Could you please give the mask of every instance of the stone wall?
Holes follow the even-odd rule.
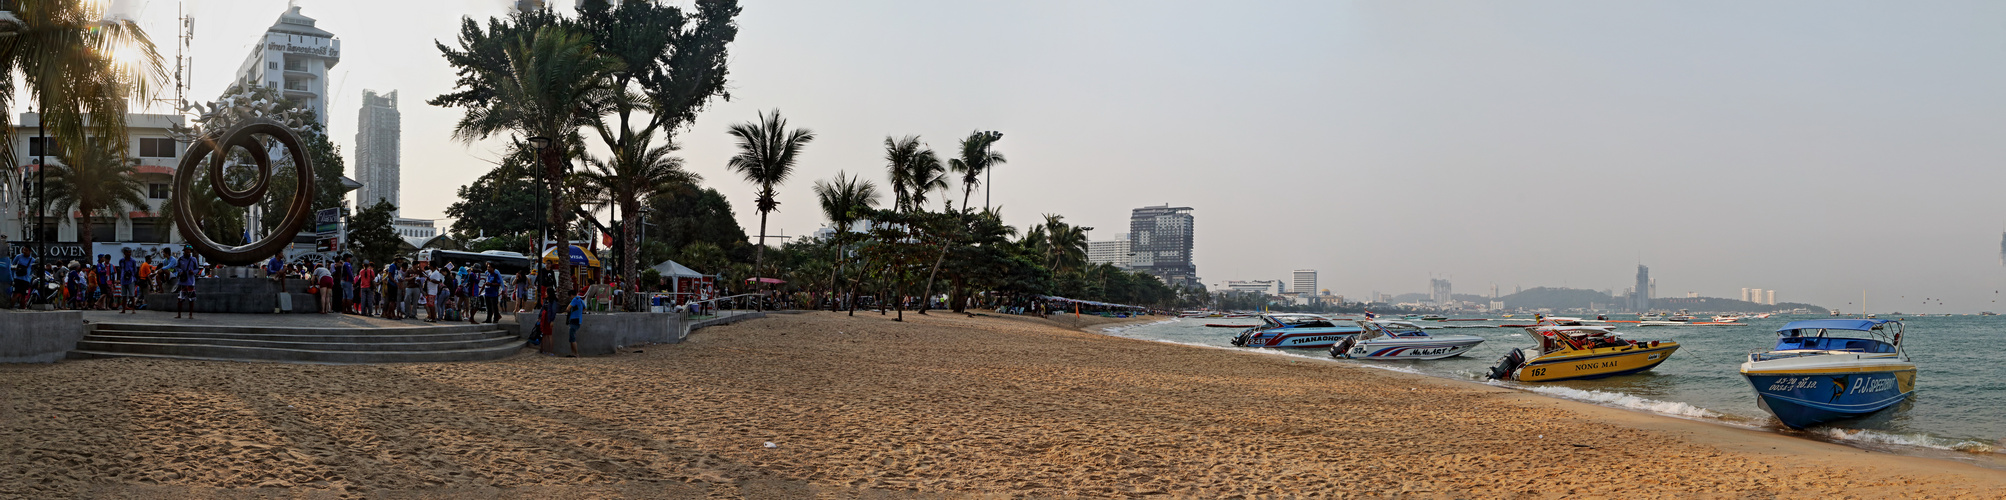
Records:
[[[74,349],[88,330],[81,311],[0,311],[0,363],[52,363],[64,358],[68,352]]]
[[[637,345],[679,343],[682,339],[682,313],[614,312],[610,313],[589,313],[584,315],[578,335],[579,348],[583,355],[609,355],[621,348]],[[551,348],[559,355],[570,354],[569,337],[569,326],[565,324],[565,316],[560,312],[552,326]],[[525,340],[536,337],[537,315],[533,312],[515,313],[520,333]]]
[[[278,285],[268,278],[202,278],[196,280],[196,311],[202,313],[253,313],[266,314],[273,313],[278,305]],[[317,297],[306,293],[308,282],[302,279],[287,279],[286,290],[291,297],[292,309],[285,312],[304,313],[318,312]],[[153,293],[146,296],[149,310],[172,311],[178,306],[174,293]]]

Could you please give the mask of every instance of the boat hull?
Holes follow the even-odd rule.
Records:
[[[1639,373],[1651,369],[1667,360],[1680,346],[1675,342],[1666,342],[1654,347],[1633,346],[1629,347],[1611,347],[1569,352],[1562,355],[1548,355],[1529,359],[1515,371],[1514,379],[1526,382],[1542,382],[1566,380],[1594,379]]]
[[[1744,376],[1758,395],[1760,405],[1787,427],[1801,429],[1823,423],[1869,415],[1896,405],[1912,396],[1916,371],[1912,366],[1903,368],[1871,369],[1859,371],[1804,372],[1743,372]]]
[[[1341,354],[1344,358],[1364,360],[1427,360],[1442,359],[1462,355],[1484,341],[1480,337],[1464,337],[1462,338],[1435,338],[1419,340],[1394,340],[1381,338],[1360,342]]]
[[[1236,344],[1245,347],[1284,348],[1317,348],[1328,349],[1341,341],[1359,334],[1363,330],[1356,328],[1318,328],[1311,331],[1270,332],[1266,331],[1244,334]]]

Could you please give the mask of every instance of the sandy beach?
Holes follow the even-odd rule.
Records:
[[[610,357],[574,359],[527,355],[484,363],[348,366],[118,359],[0,367],[0,497],[84,497],[735,498],[1130,497],[1673,498],[1999,498],[2006,493],[2006,472],[1943,460],[1896,456],[1770,433],[1593,406],[1482,385],[1336,364],[1108,337],[1044,319],[907,314],[903,323],[874,313],[814,313],[777,316],[699,331],[685,345],[637,347]]]

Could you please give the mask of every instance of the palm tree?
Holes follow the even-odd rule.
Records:
[[[1087,232],[1093,228],[1074,226],[1063,222],[1063,216],[1056,214],[1045,214],[1045,224],[1041,227],[1034,228],[1032,234],[1036,236],[1042,236],[1039,247],[1047,256],[1047,267],[1056,274],[1077,269],[1085,265],[1087,252]]]
[[[895,208],[908,213],[921,209],[930,191],[946,189],[945,170],[938,156],[915,136],[907,136],[896,139],[888,136],[885,140],[887,168],[892,187],[896,198]]]
[[[89,249],[92,242],[93,217],[110,217],[115,222],[119,214],[147,207],[143,195],[146,186],[135,177],[138,159],[125,157],[118,152],[115,143],[123,142],[121,133],[117,138],[89,140],[80,145],[71,145],[58,155],[61,165],[48,165],[49,184],[45,189],[50,209],[66,215],[71,214],[73,209],[82,216],[74,218],[78,228],[78,240],[83,248]]]
[[[834,230],[831,243],[833,254],[831,276],[831,298],[835,297],[839,288],[838,282],[843,263],[842,245],[849,238],[851,226],[857,221],[860,213],[877,206],[879,202],[877,187],[873,182],[861,179],[857,176],[847,176],[841,170],[831,182],[815,181],[814,188],[820,207]]]
[[[992,149],[994,143],[1000,140],[1002,134],[998,132],[974,131],[960,142],[960,158],[949,159],[949,166],[955,172],[962,174],[961,180],[964,190],[963,208],[968,211],[970,197],[974,187],[982,184],[981,176],[992,167],[1006,162],[1004,155]]]
[[[657,147],[650,147],[651,136],[634,137],[633,147],[615,149],[609,162],[588,158],[586,162],[590,169],[580,174],[587,185],[605,197],[605,203],[617,207],[622,218],[620,223],[623,242],[620,258],[623,282],[635,287],[639,275],[637,265],[641,201],[685,187],[693,185],[701,180],[701,176],[683,169],[683,159],[668,155],[680,148],[673,143]]]
[[[82,144],[95,128],[99,136],[123,135],[127,103],[151,100],[153,86],[166,81],[166,73],[153,43],[134,20],[106,18],[104,3],[81,0],[16,0],[4,3],[7,16],[0,17],[0,116],[12,116],[17,84],[12,75],[18,72],[24,77],[28,95],[40,102],[42,121],[58,145]],[[113,150],[122,156],[127,151],[125,141],[114,141]],[[11,158],[13,145],[9,140],[0,150]],[[8,161],[3,168],[12,172],[18,162]]]
[[[761,278],[768,214],[777,209],[778,202],[774,188],[785,181],[792,172],[802,149],[815,138],[814,132],[804,128],[790,130],[776,108],[771,114],[761,113],[758,121],[730,126],[729,133],[737,139],[740,152],[728,161],[727,167],[740,174],[747,182],[757,185],[756,207],[761,216],[758,245],[755,252],[754,278]]]
[[[550,234],[567,236],[563,159],[582,149],[578,129],[594,121],[589,104],[609,87],[608,76],[623,67],[621,61],[598,53],[588,37],[562,26],[545,26],[505,44],[506,65],[470,68],[492,91],[493,99],[470,104],[454,130],[454,138],[470,143],[506,131],[549,140],[540,150],[545,182],[550,186]],[[559,291],[567,291],[574,286],[569,258],[559,258]],[[560,248],[559,256],[568,252]]]

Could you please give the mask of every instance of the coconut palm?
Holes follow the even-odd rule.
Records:
[[[1093,228],[1074,226],[1063,222],[1063,216],[1056,214],[1044,214],[1045,223],[1042,227],[1034,228],[1032,235],[1041,236],[1043,241],[1038,246],[1047,256],[1047,268],[1052,270],[1054,274],[1079,269],[1085,265],[1087,252],[1087,232]]]
[[[106,18],[105,3],[80,0],[16,0],[4,3],[6,11],[0,11],[0,116],[12,116],[17,84],[12,75],[23,75],[28,97],[38,100],[44,127],[59,145],[82,144],[95,128],[99,135],[122,135],[127,103],[151,100],[154,86],[166,82],[166,73],[154,45],[134,20]],[[112,141],[111,149],[121,156],[127,152],[125,141]],[[0,146],[0,151],[12,157],[11,141]],[[6,161],[4,168],[11,172],[19,162]]]
[[[48,186],[44,188],[50,209],[66,216],[74,212],[82,216],[74,217],[78,230],[78,240],[82,247],[88,249],[92,242],[93,218],[103,216],[116,220],[122,213],[147,207],[143,195],[146,186],[135,177],[138,159],[123,156],[114,144],[123,141],[116,139],[99,139],[68,147],[57,156],[62,165],[48,165]]]
[[[586,162],[590,169],[578,174],[589,187],[603,197],[602,203],[616,207],[619,211],[623,244],[620,258],[623,281],[631,286],[637,284],[639,275],[637,266],[639,226],[641,222],[640,206],[643,200],[693,185],[701,180],[701,176],[683,169],[683,159],[668,155],[680,148],[673,143],[650,148],[651,136],[634,137],[634,147],[614,149],[612,157],[604,161],[588,158]]]
[[[920,210],[931,191],[946,189],[945,170],[938,156],[915,136],[907,136],[896,139],[888,136],[885,140],[887,169],[896,200],[895,209],[907,212]]]
[[[599,54],[587,36],[562,26],[546,26],[505,43],[505,65],[467,68],[492,89],[493,99],[463,104],[467,107],[452,136],[469,143],[507,131],[550,141],[541,151],[546,183],[550,183],[550,234],[566,235],[566,203],[563,161],[581,149],[579,129],[595,120],[588,110],[592,100],[608,88],[607,77],[624,66],[619,60]],[[569,259],[559,259],[559,290],[567,291],[574,286]]]
[[[964,190],[963,209],[968,210],[969,200],[973,188],[982,185],[982,176],[992,167],[1006,162],[1004,155],[993,150],[993,146],[1003,135],[999,132],[974,131],[960,142],[960,157],[948,160],[951,170],[962,175],[961,179]]]
[[[760,216],[759,243],[755,249],[754,278],[761,278],[768,214],[778,208],[775,187],[781,184],[790,176],[803,148],[815,138],[814,132],[804,128],[790,130],[776,108],[771,114],[761,113],[757,121],[730,126],[729,133],[736,138],[739,152],[728,161],[727,168],[740,174],[748,182],[758,186],[755,202]]]
[[[846,172],[840,171],[832,181],[815,181],[814,188],[819,204],[834,231],[831,238],[832,261],[830,298],[835,298],[839,289],[838,281],[843,264],[843,244],[849,239],[851,226],[856,222],[863,211],[876,207],[879,202],[877,187],[873,182],[861,179],[857,176],[846,176]]]

